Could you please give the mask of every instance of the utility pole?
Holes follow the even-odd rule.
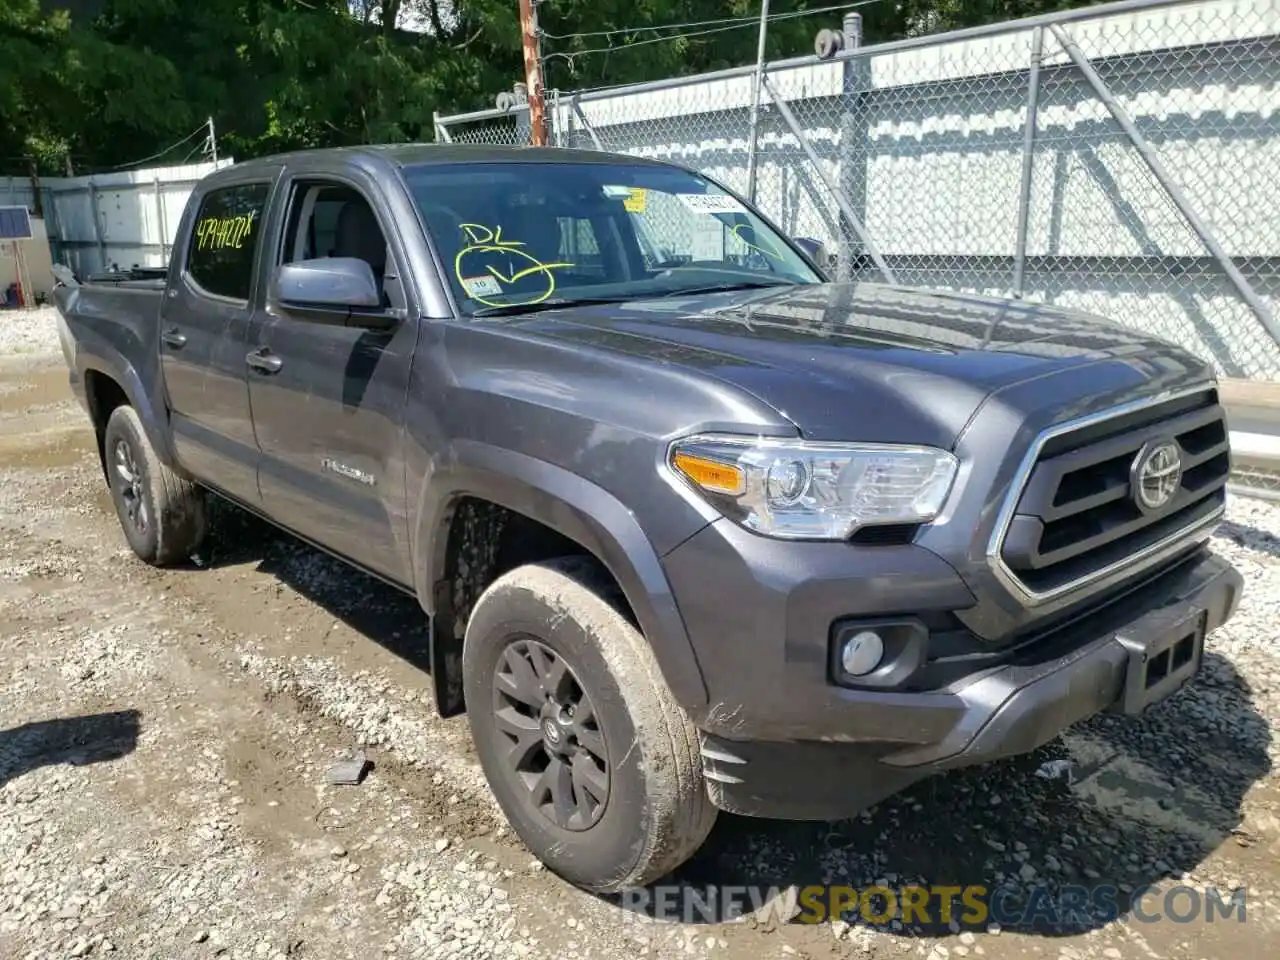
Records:
[[[865,96],[868,85],[868,70],[866,57],[851,57],[843,60],[843,75],[842,114],[840,132],[840,189],[864,224],[866,220],[866,186],[868,121]],[[837,281],[845,282],[855,279],[854,246],[866,247],[866,243],[858,235],[852,221],[847,216],[840,218],[839,250],[836,263]],[[862,15],[856,12],[846,12],[842,23],[843,49],[847,52],[862,47],[863,33]]]
[[[534,0],[519,0],[519,7],[525,75],[530,116],[531,143],[535,146],[545,146],[547,137],[543,83],[542,79],[540,45]]]
[[[769,6],[769,0],[762,0],[759,27],[757,59],[749,127],[748,180],[748,197],[753,203],[756,199],[757,162],[759,114],[764,72]]]
[[[209,148],[212,158],[212,162],[216,165],[218,160],[216,140],[216,134],[213,116],[207,118]]]

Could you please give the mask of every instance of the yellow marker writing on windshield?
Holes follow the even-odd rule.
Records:
[[[460,250],[455,258],[455,276],[468,294],[475,301],[489,306],[532,305],[547,299],[554,293],[556,282],[552,270],[574,265],[567,262],[545,263],[522,248],[523,242],[503,239],[501,225],[493,228],[481,224],[463,223],[458,226],[471,242]],[[492,264],[484,263],[484,270],[501,284],[511,285],[526,277],[538,275],[545,279],[545,288],[513,300],[494,301],[486,298],[468,278],[469,271],[464,270],[464,260],[477,254],[502,255],[508,259],[506,274]],[[514,257],[529,264],[513,270],[509,262]]]
[[[740,232],[743,228],[750,230],[753,237],[758,237],[754,227],[748,223],[742,223],[735,225],[731,230],[731,234],[741,241],[748,250],[753,250],[769,258],[777,260],[783,260],[782,256],[775,250],[766,248],[746,239]]]

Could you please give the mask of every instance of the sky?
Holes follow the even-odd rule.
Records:
[[[427,18],[411,4],[405,4],[400,11],[397,25],[398,29],[421,33],[429,32],[429,24]],[[349,0],[353,15],[359,19],[363,19],[365,6],[370,0]],[[449,6],[448,2],[440,2],[440,12],[443,19]],[[380,5],[373,3],[375,10],[375,15],[373,19],[377,22],[376,10]]]

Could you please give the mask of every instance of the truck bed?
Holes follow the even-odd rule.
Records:
[[[129,358],[147,357],[156,351],[160,310],[166,285],[164,279],[104,279],[92,278],[80,285],[56,287],[54,294],[54,302],[75,340],[93,344],[92,352],[99,353],[105,350]]]

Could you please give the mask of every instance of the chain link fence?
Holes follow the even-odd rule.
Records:
[[[1126,0],[1116,3],[935,36],[860,47],[857,15],[844,20],[844,49],[828,60],[808,56],[767,65],[758,84],[754,66],[645,84],[551,95],[547,111],[551,144],[671,160],[706,173],[752,199],[789,235],[823,241],[838,280],[887,279],[901,284],[1023,299],[1092,313],[1183,346],[1212,363],[1221,377],[1270,393],[1265,425],[1245,424],[1233,489],[1280,499],[1280,221],[1280,0]],[[529,141],[528,109],[437,118],[438,140],[519,145]],[[979,347],[989,331],[977,317],[971,328],[953,331],[956,347]],[[1062,334],[1078,346],[1086,335],[1105,348],[1112,336],[1065,321]],[[1050,339],[1026,349],[1060,350]]]
[[[436,139],[451,142],[476,145],[510,145],[527,144],[531,138],[527,106],[517,110],[495,115],[496,111],[481,111],[476,114],[467,114],[449,118],[436,118]]]
[[[1247,496],[1280,502],[1280,473],[1265,466],[1246,465],[1233,466],[1229,490]]]
[[[1132,1],[931,37],[857,48],[852,17],[846,20],[847,48],[828,61],[806,56],[766,67],[759,116],[752,127],[755,68],[552,97],[548,107],[551,143],[667,159],[693,167],[746,194],[754,167],[756,201],[787,233],[824,240],[841,278],[887,278],[910,285],[1016,297],[1089,311],[1186,346],[1229,377],[1280,382],[1280,190],[1280,4],[1275,0],[1213,0],[1185,3]],[[438,138],[470,143],[528,143],[528,110],[518,107],[437,119]]]

